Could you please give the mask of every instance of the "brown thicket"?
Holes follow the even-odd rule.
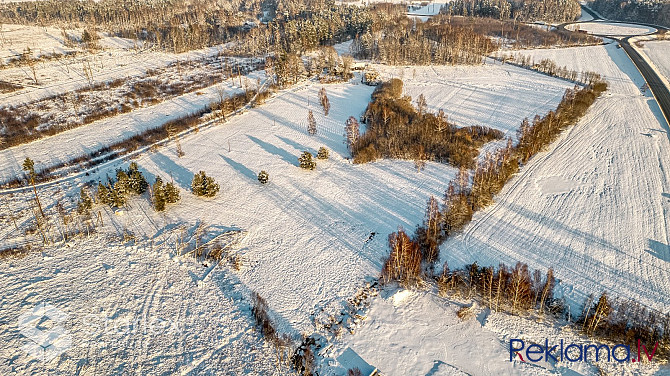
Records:
[[[411,239],[401,227],[397,232],[390,234],[388,239],[390,251],[390,254],[383,267],[382,272],[382,277],[385,282],[396,281],[406,287],[415,287],[421,280],[421,268],[422,256],[419,244]]]
[[[501,131],[482,126],[474,126],[459,128],[447,122],[445,118],[427,112],[419,113],[412,105],[410,97],[402,97],[402,80],[393,79],[378,86],[366,111],[364,117],[367,129],[350,147],[355,163],[365,163],[380,158],[396,158],[416,160],[427,160],[450,163],[455,166],[471,168],[475,166],[475,160],[481,146],[487,142],[502,138],[503,135]]]

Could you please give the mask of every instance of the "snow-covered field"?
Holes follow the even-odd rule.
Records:
[[[379,65],[374,66],[384,78],[398,77],[404,80],[405,93],[415,100],[422,94],[426,97],[429,111],[436,112],[442,109],[450,120],[461,126],[469,126],[484,125],[505,132],[506,137],[516,137],[516,131],[524,117],[531,119],[537,114],[543,115],[550,110],[555,109],[566,89],[575,86],[572,83],[513,66],[487,60],[487,64],[482,66],[391,67]]]
[[[590,34],[617,36],[641,35],[655,32],[656,28],[620,23],[594,22],[590,22],[586,23],[572,24],[565,27],[570,30],[582,30],[587,32]]]
[[[475,261],[486,264],[525,262],[532,268],[554,268],[563,294],[574,309],[580,305],[588,294],[598,294],[605,291],[612,296],[630,298],[651,307],[666,311],[670,305],[670,252],[670,195],[670,180],[667,163],[669,157],[668,127],[650,93],[642,94],[639,88],[645,82],[624,52],[613,45],[602,46],[526,51],[537,59],[550,58],[562,65],[579,70],[596,70],[610,82],[610,88],[581,121],[567,132],[545,152],[537,156],[504,188],[495,205],[478,214],[462,235],[447,243],[442,249],[442,255],[452,264],[461,265]]]
[[[61,29],[47,28],[19,25],[2,24],[0,42],[0,56],[6,59],[22,53],[29,46],[35,57],[64,52],[78,52],[77,55],[50,60],[40,60],[35,67],[38,83],[34,83],[32,72],[25,66],[11,66],[0,70],[3,80],[24,85],[23,89],[9,93],[0,94],[0,106],[20,104],[79,89],[94,83],[109,81],[121,78],[144,75],[150,69],[163,67],[174,62],[200,59],[218,54],[222,50],[221,46],[201,49],[179,54],[174,54],[152,50],[139,41],[109,36],[99,33],[101,50],[94,52],[85,51],[80,47],[66,47]],[[80,35],[82,30],[65,30],[72,35]],[[86,69],[91,71],[91,81],[85,74]]]
[[[666,80],[670,81],[670,40],[658,40],[654,41],[650,41],[642,42],[643,44],[642,50],[653,63],[655,67]]]
[[[248,292],[233,272],[220,270],[213,273],[198,263],[167,259],[165,251],[133,246],[100,235],[42,252],[35,252],[20,260],[3,260],[0,272],[3,290],[0,306],[0,374],[7,375],[53,374],[84,375],[142,374],[147,375],[205,374],[270,375],[274,369],[274,355],[253,328],[249,313]],[[16,328],[20,316],[41,304],[49,304],[68,316],[64,319],[45,324],[47,332],[62,326],[64,333],[54,332],[67,350],[62,357],[48,361],[32,358],[22,347],[31,341]]]

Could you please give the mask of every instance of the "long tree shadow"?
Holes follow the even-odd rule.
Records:
[[[252,180],[256,180],[258,178],[257,177],[256,173],[248,168],[242,164],[231,159],[223,155],[219,154],[220,157],[230,165],[237,171]]]
[[[168,157],[162,154],[157,153],[151,155],[150,159],[162,170],[166,173],[170,175],[172,179],[174,179],[181,188],[189,190],[194,176],[194,174],[190,171],[184,167],[176,163]]]
[[[300,152],[307,151],[308,151],[314,155],[316,152],[314,149],[306,147],[303,145],[299,143],[285,137],[277,136],[276,137],[278,138],[283,142],[292,147],[300,151]]]
[[[292,165],[296,165],[297,158],[298,157],[285,150],[274,145],[270,144],[255,137],[247,134],[247,137],[257,144],[267,152],[278,156],[282,158],[286,162]]]
[[[654,240],[648,238],[649,249],[645,249],[649,254],[658,258],[666,262],[670,262],[670,246]]]

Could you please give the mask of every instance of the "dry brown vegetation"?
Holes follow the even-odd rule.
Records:
[[[267,90],[257,94],[254,89],[235,95],[213,103],[197,111],[166,123],[159,127],[146,130],[133,136],[97,150],[87,155],[83,155],[61,163],[41,169],[36,171],[35,178],[36,183],[47,181],[58,177],[56,171],[66,168],[75,168],[79,170],[84,170],[121,156],[141,148],[169,138],[169,129],[180,132],[196,127],[200,122],[203,116],[222,110],[229,113],[237,110],[247,104],[256,96],[256,103],[266,99],[271,93]],[[18,187],[24,185],[24,180],[21,176],[3,183],[2,186],[6,188]]]
[[[402,96],[403,82],[399,79],[392,79],[391,81],[381,84],[372,95],[372,99],[364,115],[367,131],[350,144],[355,163],[365,163],[380,158],[398,158],[415,160],[419,159],[450,163],[455,166],[471,168],[475,166],[475,160],[481,146],[489,141],[502,138],[503,135],[501,131],[482,126],[459,127],[447,122],[443,112],[435,115],[421,110],[417,111],[411,102],[411,98]]]
[[[212,57],[203,60],[173,63],[163,68],[151,70],[143,77],[116,80],[98,83],[72,92],[55,95],[22,105],[6,107],[0,107],[0,122],[3,126],[0,131],[5,143],[0,144],[0,150],[32,141],[106,118],[129,112],[137,108],[152,105],[215,84],[235,75],[242,75],[263,67],[263,60],[255,60],[251,65],[228,62],[222,57]],[[177,73],[183,69],[192,73]]]

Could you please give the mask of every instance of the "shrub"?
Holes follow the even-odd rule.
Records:
[[[267,172],[263,170],[258,175],[258,180],[261,184],[265,184],[267,183],[269,179],[269,175]]]
[[[316,163],[317,162],[313,161],[313,157],[311,153],[310,153],[306,151],[299,157],[299,163],[301,168],[305,169],[314,170],[316,167]]]
[[[324,147],[320,147],[317,154],[317,159],[321,159],[324,160],[329,158],[329,151],[328,149]]]
[[[206,176],[205,171],[201,171],[194,176],[191,186],[192,193],[197,196],[214,197],[218,192],[220,188],[219,184],[211,177]]]

